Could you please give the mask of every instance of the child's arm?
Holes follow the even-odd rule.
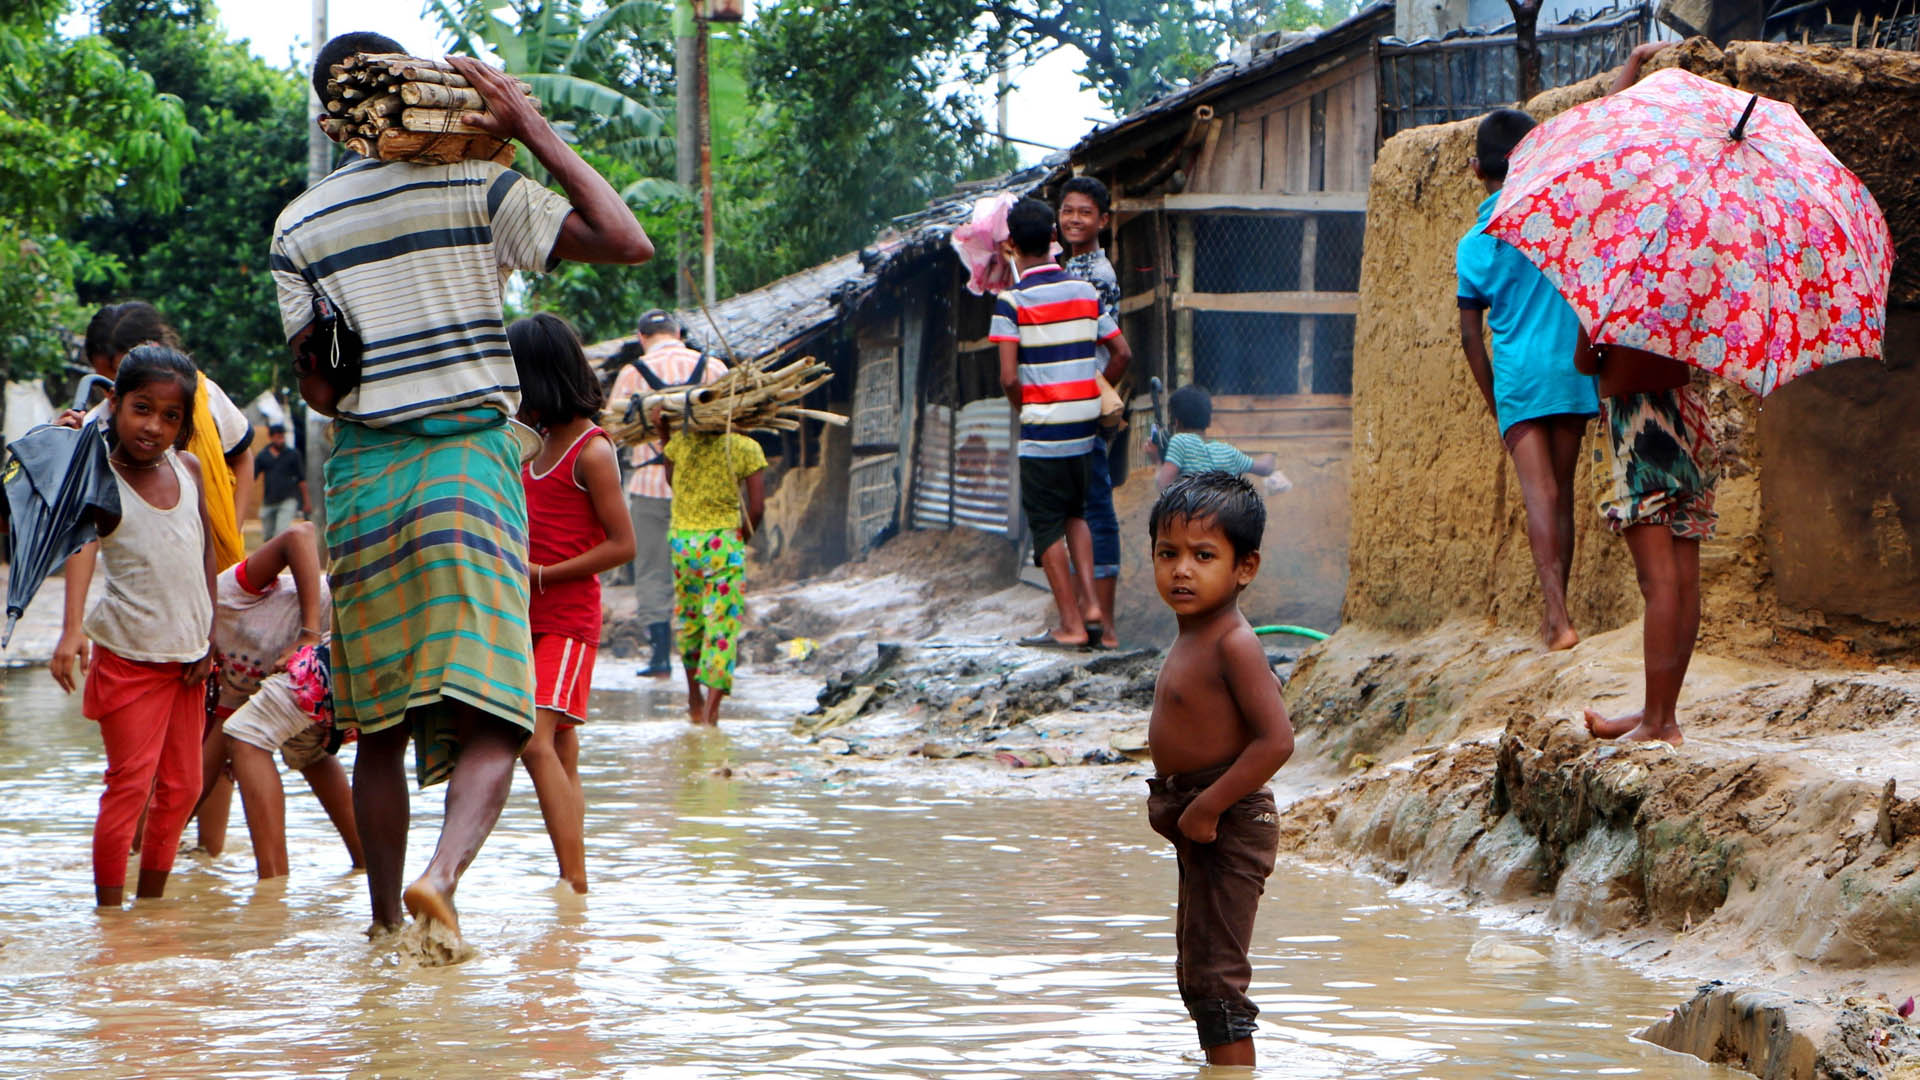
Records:
[[[1263,649],[1249,627],[1241,626],[1226,635],[1219,647],[1223,676],[1245,723],[1253,730],[1254,737],[1242,750],[1227,771],[1192,801],[1177,823],[1182,833],[1196,843],[1208,843],[1215,840],[1219,816],[1239,800],[1263,786],[1291,756],[1294,743],[1293,731],[1275,678]]]
[[[1640,44],[1632,50],[1608,92],[1610,94],[1618,93],[1633,85],[1638,80],[1645,61],[1661,51],[1678,43],[1669,41],[1648,41]]]
[[[1020,411],[1023,403],[1018,367],[1018,342],[1002,340],[997,343],[1001,386],[1017,416]]]
[[[1255,475],[1264,477],[1272,475],[1277,469],[1277,456],[1273,453],[1264,453],[1256,457],[1251,458],[1251,464],[1247,471]]]
[[[71,693],[88,671],[90,659],[90,644],[81,630],[87,596],[97,557],[98,541],[86,544],[68,558],[64,569],[65,599],[63,606],[62,634],[49,664],[49,672],[64,692]]]
[[[1157,491],[1163,491],[1177,480],[1180,475],[1179,465],[1169,461],[1163,461],[1157,470],[1155,478]]]
[[[215,554],[212,543],[213,531],[207,509],[202,469],[198,460],[192,453],[181,451],[178,456],[195,482],[197,504],[201,519],[203,536],[203,563],[206,587],[210,603],[210,610],[217,610],[217,575]],[[206,650],[199,659],[185,666],[182,680],[191,684],[203,683],[210,673],[213,663],[212,646],[210,638]]]
[[[331,613],[322,607],[320,583],[323,572],[314,528],[311,522],[296,522],[248,556],[240,566],[244,576],[242,583],[249,591],[260,592],[271,586],[283,568],[291,570],[301,611],[301,630],[295,641],[276,662],[271,671],[284,670],[293,653],[303,646],[319,644],[330,622]]]
[[[1462,347],[1470,370],[1490,413],[1497,416],[1495,405],[1490,359],[1485,340],[1483,310],[1462,308],[1459,312],[1459,330]]]
[[[656,435],[659,446],[658,455],[661,462],[656,466],[647,466],[662,468],[665,481],[671,488],[674,471],[674,462],[666,451],[672,439],[671,427],[663,411],[656,419]]]
[[[597,435],[588,442],[576,459],[574,466],[575,479],[586,491],[596,516],[607,536],[598,544],[562,562],[539,568],[536,580],[542,586],[589,577],[633,560],[636,544],[620,483],[616,455],[611,442]]]
[[[1116,331],[1113,336],[1102,343],[1109,349],[1108,365],[1103,373],[1109,385],[1117,387],[1131,363],[1133,355],[1123,333]]]
[[[750,537],[757,532],[764,513],[765,496],[764,487],[764,470],[758,470],[743,479],[746,507],[747,526],[744,535]]]

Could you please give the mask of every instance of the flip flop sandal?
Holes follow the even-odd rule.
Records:
[[[1017,639],[1017,644],[1024,647],[1061,650],[1066,651],[1079,651],[1088,648],[1088,643],[1078,643],[1062,642],[1052,637],[1050,633],[1044,632],[1036,635]]]

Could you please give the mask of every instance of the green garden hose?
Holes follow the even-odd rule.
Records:
[[[1253,631],[1256,635],[1265,636],[1269,635],[1286,634],[1307,638],[1314,641],[1326,641],[1330,635],[1310,628],[1292,625],[1277,624],[1255,627]]]

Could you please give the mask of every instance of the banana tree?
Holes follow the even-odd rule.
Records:
[[[590,17],[580,0],[516,0],[495,4],[484,0],[425,0],[424,14],[438,24],[450,48],[473,56],[493,52],[508,71],[527,82],[557,126],[584,153],[618,162],[643,176],[658,171],[662,162],[670,161],[674,146],[669,123],[629,64],[633,42],[665,38],[669,8],[662,0],[621,0]],[[542,172],[536,162],[525,161],[522,166],[537,176]]]

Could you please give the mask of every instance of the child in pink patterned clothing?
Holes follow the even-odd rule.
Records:
[[[287,874],[284,791],[272,754],[277,750],[287,766],[303,774],[340,834],[355,868],[363,865],[348,779],[335,754],[339,745],[332,723],[327,656],[331,602],[312,524],[299,521],[218,577],[213,639],[217,696],[212,715],[223,724],[223,736],[207,740],[209,758],[216,762],[230,754],[234,775],[242,797],[259,876],[262,880]],[[203,798],[219,774],[212,766],[205,771]]]

